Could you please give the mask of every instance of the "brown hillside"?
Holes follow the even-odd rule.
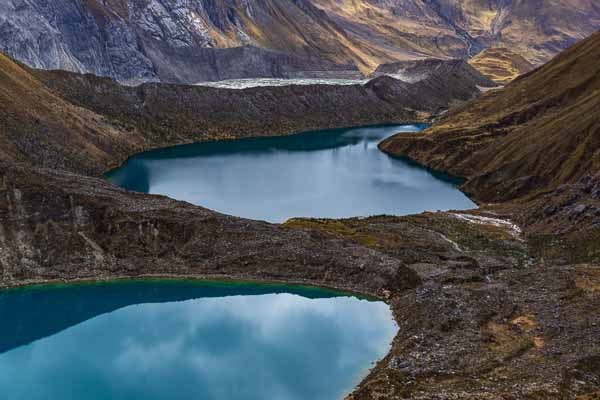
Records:
[[[107,163],[113,156],[125,155],[142,145],[142,138],[132,136],[113,127],[104,117],[92,112],[73,105],[52,94],[44,85],[30,74],[26,69],[0,53],[0,159],[8,159],[20,161],[29,161],[33,154],[37,165],[55,168],[64,168],[86,172],[90,171],[89,165],[95,163]]]
[[[230,139],[252,136],[281,135],[310,130],[385,123],[416,122],[447,108],[451,104],[467,101],[479,94],[479,90],[468,74],[454,73],[452,79],[446,79],[438,73],[414,84],[384,77],[372,81],[365,85],[322,85],[250,88],[241,90],[162,84],[145,84],[138,87],[123,86],[111,79],[60,71],[31,70],[2,55],[0,59],[0,160],[21,161],[35,166],[57,168],[88,174],[99,174],[120,163],[132,154],[146,149],[205,140]]]
[[[432,168],[442,170],[469,179],[464,188],[480,201],[493,202],[515,199],[537,191],[552,190],[562,184],[576,182],[587,174],[596,174],[600,170],[600,34],[597,33],[562,53],[546,65],[518,79],[502,90],[490,92],[478,99],[463,106],[444,118],[431,129],[419,135],[399,135],[382,142],[381,149],[391,154],[409,157]]]
[[[469,60],[469,64],[485,76],[500,84],[506,84],[513,80],[519,76],[532,70],[535,66],[520,55],[507,48],[491,48],[483,51]]]

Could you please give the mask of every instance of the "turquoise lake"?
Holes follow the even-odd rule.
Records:
[[[313,288],[278,285],[183,281],[127,281],[105,284],[37,287],[0,292],[0,378],[1,398],[9,400],[184,399],[257,399],[342,399],[365,376],[372,364],[386,354],[397,328],[387,304]]]
[[[457,189],[457,180],[434,173],[405,160],[390,157],[379,151],[376,145],[384,139],[396,133],[410,134],[423,130],[426,125],[396,125],[309,132],[288,136],[208,142],[178,146],[146,152],[133,157],[121,167],[107,174],[108,180],[127,189],[145,193],[160,194],[206,207],[227,214],[278,223],[294,217],[339,218],[385,214],[405,215],[429,211],[472,208],[476,205]]]

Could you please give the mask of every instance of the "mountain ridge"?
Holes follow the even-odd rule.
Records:
[[[455,103],[466,101],[479,94],[479,89],[470,74],[457,74],[451,83],[434,72],[429,78],[412,84],[384,76],[365,84],[347,85],[315,85],[248,88],[240,90],[158,83],[147,83],[134,87],[121,85],[112,79],[63,71],[33,70],[0,54],[0,159],[25,162],[38,166],[64,169],[81,173],[98,175],[119,164],[132,154],[153,148],[199,141],[288,134],[311,130],[386,123],[419,122]]]
[[[208,49],[254,46],[304,59],[319,60],[325,67],[331,63],[358,66],[363,73],[370,73],[380,64],[404,60],[427,58],[467,58],[488,47],[508,46],[535,64],[545,62],[559,51],[590,34],[600,26],[600,10],[593,0],[568,0],[525,2],[514,0],[470,1],[440,0],[422,2],[418,0],[294,0],[265,0],[258,2],[243,0],[202,0],[195,2],[174,2],[166,0],[57,0],[51,5],[39,0],[6,0],[0,7],[0,50],[36,68],[68,70],[112,77],[128,85],[151,81],[190,83],[202,80],[191,65],[190,55]],[[286,61],[267,57],[260,62],[276,66]],[[209,53],[202,62],[210,61]],[[256,77],[255,72],[243,77]],[[170,71],[166,59],[173,64]]]
[[[600,31],[556,56],[551,62],[520,77],[502,89],[488,92],[478,98],[451,111],[423,133],[412,135],[397,135],[380,143],[380,149],[389,154],[409,158],[428,167],[465,178],[467,182],[461,187],[485,208],[512,215],[532,235],[557,241],[557,237],[567,236],[567,247],[578,250],[567,251],[566,247],[556,246],[566,253],[579,254],[584,258],[597,252],[600,222],[600,119],[598,113],[600,104]]]

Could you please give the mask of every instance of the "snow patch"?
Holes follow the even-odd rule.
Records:
[[[448,214],[454,217],[466,221],[470,223],[484,225],[490,225],[507,229],[510,234],[514,237],[520,240],[522,232],[521,228],[517,225],[510,221],[501,219],[481,216],[468,214],[450,213]]]

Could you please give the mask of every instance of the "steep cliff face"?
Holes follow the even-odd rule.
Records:
[[[154,63],[154,67],[162,82],[185,82],[194,83],[235,79],[260,78],[308,78],[361,79],[365,77],[354,64],[337,64],[327,60],[316,58],[305,58],[250,46],[223,49],[211,48],[204,48],[173,51],[167,47],[162,48]]]
[[[63,69],[113,77],[125,83],[156,81],[187,83],[220,78],[220,74],[229,78],[250,77],[285,77],[289,71],[326,71],[325,75],[356,73],[356,67],[335,67],[330,64],[356,65],[364,72],[370,72],[380,64],[409,59],[456,57],[466,58],[489,46],[508,46],[534,63],[545,61],[565,47],[590,34],[600,26],[600,9],[594,0],[521,1],[515,0],[432,0],[423,2],[415,0],[261,0],[54,0],[4,0],[0,6],[0,50],[34,67],[48,69]],[[253,50],[217,52],[213,49],[229,49],[248,46],[271,50],[275,53]],[[252,57],[253,62],[241,71],[239,54]],[[233,62],[214,62],[222,57]]]
[[[219,73],[229,78],[250,77],[284,77],[287,70],[313,71],[344,70],[343,66],[332,66],[332,60],[343,64],[353,61],[338,41],[327,41],[328,36],[342,34],[317,9],[303,1],[292,3],[280,0],[270,0],[263,2],[250,2],[243,0],[203,1],[145,0],[114,0],[110,1],[90,0],[60,0],[49,2],[38,0],[7,0],[0,5],[0,24],[1,50],[33,67],[48,69],[62,69],[113,77],[130,84],[156,80],[190,83],[218,78]],[[288,52],[296,57],[286,56],[251,48],[231,53],[226,51],[215,52],[210,49],[235,47],[256,46]],[[248,64],[241,75],[236,74],[236,65],[244,62],[242,55],[251,57],[256,62]],[[234,66],[215,64],[214,59],[222,56]],[[358,73],[356,66],[349,66],[348,71]],[[267,68],[252,68],[257,64],[267,64]],[[316,46],[323,50],[319,53],[309,50]],[[322,61],[315,59],[326,57],[331,61]],[[196,68],[197,63],[205,65]]]
[[[82,2],[74,0],[41,1],[33,0],[7,0],[0,3],[0,29],[2,37],[1,50],[35,68],[58,69],[95,73],[106,76],[115,76],[126,82],[152,81],[158,79],[151,60],[144,55],[135,32],[126,21],[113,11],[112,2],[101,6],[92,2]],[[96,4],[96,8],[88,10],[87,5]],[[92,11],[103,12],[99,14]]]

